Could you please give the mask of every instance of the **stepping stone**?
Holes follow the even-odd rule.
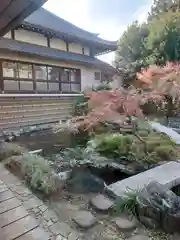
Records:
[[[82,228],[87,228],[85,229],[92,227],[97,221],[95,217],[89,212],[85,211],[80,211],[78,212],[77,212],[73,218],[72,218],[77,225]]]
[[[116,219],[115,222],[115,223],[117,227],[120,231],[125,232],[133,231],[136,227],[136,225],[134,221],[131,221],[125,218],[122,218],[120,217]]]
[[[55,235],[60,235],[66,238],[67,238],[67,236],[74,230],[72,229],[71,228],[67,223],[60,222],[62,223],[59,222],[54,224],[50,227],[50,231]]]
[[[151,239],[147,236],[143,235],[137,235],[133,236],[127,239],[128,240],[149,240]]]
[[[100,194],[96,196],[97,197],[92,198],[90,202],[94,208],[95,208],[100,211],[108,211],[111,207],[112,209],[113,203],[114,205],[113,201],[112,201],[104,196]]]

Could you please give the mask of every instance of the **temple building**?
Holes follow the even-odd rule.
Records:
[[[69,110],[72,110],[72,99],[82,91],[90,87],[99,85],[102,81],[113,79],[119,81],[116,70],[110,65],[98,59],[97,56],[116,50],[117,46],[117,42],[113,42],[102,39],[97,34],[86,31],[66,21],[43,8],[39,8],[22,22],[3,36],[0,40],[0,89],[1,93],[0,120],[0,128],[5,129],[10,126],[13,128],[29,125],[39,124],[51,122],[55,122],[60,119],[69,114]]]

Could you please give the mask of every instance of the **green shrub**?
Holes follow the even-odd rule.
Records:
[[[77,96],[74,106],[74,116],[79,116],[86,115],[88,111],[88,98],[83,95],[78,97]]]
[[[97,135],[93,140],[89,142],[89,146],[91,143],[91,147],[95,149],[101,154],[107,157],[117,157],[129,155],[128,154],[131,148],[132,140],[130,136],[125,136],[119,133],[115,133],[117,134],[107,134]]]
[[[130,163],[135,163],[136,166],[139,165],[145,169],[147,169],[163,161],[169,161],[179,159],[180,155],[180,152],[175,142],[170,139],[167,135],[163,134],[153,131],[147,122],[140,124],[139,120],[138,122],[139,126],[136,132],[129,134],[123,135],[119,133],[109,133],[97,135],[90,141],[88,143],[88,148],[93,149],[98,152],[102,155],[108,158],[114,159],[116,161],[120,162],[124,162],[124,159]]]
[[[167,145],[161,145],[157,147],[156,146],[155,151],[160,158],[162,159],[172,161],[170,160],[175,160],[177,156],[177,151],[173,146]]]
[[[12,171],[16,171],[19,170],[19,175],[25,179],[28,184],[33,190],[38,191],[46,195],[49,195],[55,192],[56,192],[59,187],[58,184],[58,180],[53,172],[52,168],[50,167],[48,163],[44,158],[37,155],[25,154],[19,157],[12,157],[6,160],[4,165]]]
[[[0,144],[0,160],[2,160],[15,155],[20,155],[27,152],[29,151],[23,147],[18,145],[19,144],[11,143],[4,142]]]

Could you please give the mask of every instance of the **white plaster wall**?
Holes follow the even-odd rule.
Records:
[[[11,31],[9,31],[5,36],[4,34],[4,38],[11,38]]]
[[[89,56],[90,54],[90,49],[87,47],[85,47],[84,50],[84,54]]]
[[[95,80],[94,75],[95,72],[100,71],[100,70],[93,68],[88,68],[85,67],[81,68],[81,90],[85,90],[89,88],[92,88],[93,86],[97,86],[101,84],[101,81],[99,80]]]
[[[21,29],[17,29],[19,30],[15,30],[15,40],[21,41],[29,43],[47,47],[47,38],[45,37],[41,34],[30,31],[25,30]],[[78,53],[78,54],[82,54],[82,48],[84,47],[84,54],[86,55],[90,55],[90,49],[81,45],[76,43],[70,43],[69,46],[69,52]],[[50,40],[50,47],[56,49],[66,51],[66,42],[60,39],[53,38],[51,39]],[[10,38],[11,38],[11,32],[9,32],[3,37]]]
[[[50,38],[50,47],[53,48],[60,50],[66,51],[66,44],[63,40],[59,39],[52,38],[51,40]]]
[[[17,29],[19,30],[15,30],[15,40],[21,41],[29,43],[47,47],[47,38],[42,35],[43,34],[36,33],[29,31],[21,29]]]
[[[69,52],[74,52],[75,53],[82,54],[82,46],[80,44],[70,43],[69,46]]]
[[[111,83],[112,88],[116,89],[117,88],[121,87],[123,84],[123,80],[122,76],[120,76],[116,74],[116,75],[113,76],[113,81]]]

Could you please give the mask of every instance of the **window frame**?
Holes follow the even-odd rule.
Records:
[[[101,81],[101,71],[95,71],[94,74],[94,80],[97,81]],[[99,79],[96,78],[96,74],[99,74]]]
[[[73,84],[77,84],[79,89],[80,89],[81,92],[81,70],[79,69],[65,67],[49,65],[45,64],[34,63],[28,62],[7,60],[8,59],[0,59],[0,76],[1,80],[0,89],[2,92],[15,93],[71,93],[73,94],[71,85]],[[4,77],[3,74],[3,63],[6,62],[17,63],[17,69],[19,64],[24,64],[31,65],[32,67],[32,78],[18,78],[17,76],[19,76],[19,68],[18,71],[18,75],[14,78],[15,77]],[[76,72],[76,81],[66,81],[62,81],[61,73],[62,69],[63,71],[67,69],[69,72],[74,71]],[[18,81],[19,89],[20,90],[5,90],[4,87],[4,81],[8,80],[14,80]],[[36,79],[36,73],[35,66],[39,66],[46,67],[46,70],[47,76],[46,80],[40,79]],[[58,78],[58,80],[50,80],[49,75],[48,69],[53,67],[59,69]],[[31,90],[21,90],[20,87],[20,82],[23,81],[33,82],[33,91]],[[44,91],[37,90],[36,82],[42,82],[47,83],[47,92],[46,90]],[[56,90],[58,91],[49,91],[49,84],[52,83],[59,83],[59,89]],[[61,92],[62,88],[61,84],[63,83],[70,84],[70,92]]]

